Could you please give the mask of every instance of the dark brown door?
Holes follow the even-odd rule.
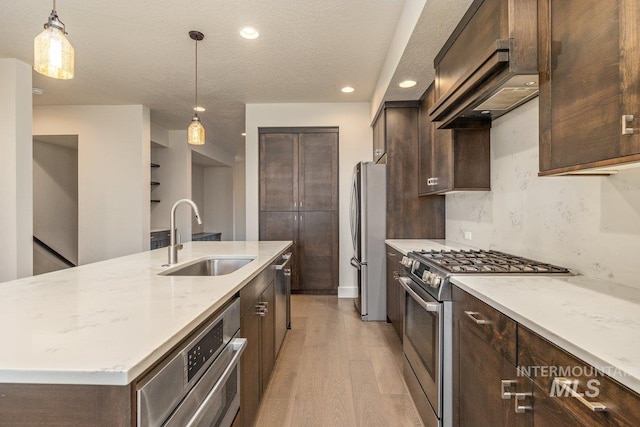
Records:
[[[265,289],[260,298],[260,303],[266,303],[266,311],[265,315],[261,317],[260,345],[261,349],[261,389],[263,394],[265,392],[274,366],[275,360],[275,294],[274,281]]]
[[[260,384],[261,379],[260,372],[260,320],[255,311],[255,307],[251,307],[241,318],[241,336],[247,339],[247,344],[241,358],[241,368],[240,372],[241,380],[241,386],[240,390],[241,396],[241,412],[243,426],[252,426],[257,414],[259,408],[261,391]]]
[[[296,291],[299,287],[299,277],[298,240],[298,212],[266,212],[264,211],[260,213],[260,222],[259,239],[263,241],[293,241],[294,244],[291,250],[292,255],[291,262],[291,289]]]
[[[333,211],[338,209],[337,191],[338,181],[338,166],[337,162],[338,154],[338,135],[334,133],[303,133],[299,135],[298,163],[299,173],[299,211]]]
[[[298,195],[298,182],[297,178],[298,172],[298,135],[287,133],[266,133],[260,135],[260,165],[259,170],[260,192],[260,211],[297,211]]]
[[[299,219],[299,232],[300,286],[299,290],[309,293],[335,293],[338,275],[337,243],[337,212],[330,211],[328,212],[300,212]]]

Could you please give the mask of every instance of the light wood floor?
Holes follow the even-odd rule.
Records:
[[[367,426],[422,426],[402,376],[402,352],[401,343],[393,327],[385,322],[362,322],[356,312],[351,299],[339,299],[335,296],[292,295],[292,329],[288,331],[269,385],[264,397],[256,425],[261,427],[310,426]]]

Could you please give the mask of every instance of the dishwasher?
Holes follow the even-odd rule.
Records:
[[[190,427],[194,426],[211,426],[230,427],[240,407],[239,383],[240,357],[246,345],[246,339],[238,338],[240,326],[240,302],[238,297],[226,307],[198,333],[191,337],[164,362],[145,377],[137,386],[137,425],[141,427],[170,426]]]
[[[275,348],[276,354],[279,352],[287,329],[290,329],[290,305],[291,283],[291,253],[286,253],[281,256],[278,264],[274,266],[276,271],[275,294]]]

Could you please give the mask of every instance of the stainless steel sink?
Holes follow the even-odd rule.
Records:
[[[251,262],[255,258],[207,258],[172,271],[160,273],[161,275],[172,276],[217,276],[229,274],[237,270]]]

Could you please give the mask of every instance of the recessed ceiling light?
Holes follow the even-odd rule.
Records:
[[[199,112],[203,112],[207,110],[205,108],[200,106],[196,106],[195,108],[194,106],[194,111]]]
[[[399,87],[404,88],[409,88],[414,87],[417,83],[416,81],[410,80],[406,80],[399,83]]]
[[[40,88],[34,87],[32,89],[32,94],[38,96],[43,95],[45,92],[45,90]]]
[[[242,137],[246,136],[246,134],[244,131],[242,134],[241,132],[241,136],[244,136]]]
[[[350,93],[354,92],[355,89],[353,87],[347,86],[345,87],[344,87],[340,90],[344,93]]]
[[[259,33],[255,28],[251,27],[245,27],[240,30],[240,34],[243,38],[253,40],[253,39],[257,39],[259,37]]]

